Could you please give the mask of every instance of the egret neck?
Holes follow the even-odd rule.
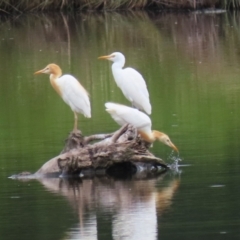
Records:
[[[118,68],[122,69],[124,67],[125,63],[125,57],[123,55],[119,55],[113,63],[112,66],[112,70]]]
[[[141,137],[146,141],[152,143],[157,140],[172,148],[177,152],[178,152],[178,151],[177,147],[173,144],[168,136],[164,133],[154,130],[151,132],[138,131]]]
[[[52,86],[59,95],[61,96],[62,94],[60,90],[58,83],[57,85],[57,80],[60,76],[61,78],[62,72],[62,71],[59,67],[55,66],[54,67],[52,73],[50,75],[50,82]]]
[[[155,134],[154,136],[153,132],[151,132],[147,133],[142,131],[138,131],[142,139],[143,139],[148,142],[153,143],[156,139]]]

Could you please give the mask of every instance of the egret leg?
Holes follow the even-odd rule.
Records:
[[[73,131],[77,131],[78,117],[77,113],[75,111],[74,114],[74,126]]]

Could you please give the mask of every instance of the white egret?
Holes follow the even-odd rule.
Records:
[[[117,85],[122,91],[124,95],[132,104],[132,106],[145,111],[146,113],[150,115],[151,113],[151,105],[150,103],[148,90],[145,81],[140,73],[138,72],[134,69],[129,67],[123,69],[125,62],[125,58],[123,54],[119,52],[115,52],[111,54],[106,56],[102,56],[97,59],[105,59],[109,60],[113,62],[112,67],[112,71],[115,81]]]
[[[106,110],[118,124],[122,126],[126,124],[130,124],[135,127],[137,128],[138,132],[143,139],[148,142],[152,143],[157,140],[172,148],[176,151],[178,152],[178,150],[176,146],[172,143],[169,137],[165,134],[161,132],[155,130],[151,131],[152,124],[151,119],[144,113],[134,108],[128,107],[124,105],[108,102],[109,103],[105,103]]]
[[[43,69],[36,72],[33,74],[38,74],[43,73],[50,74],[50,82],[52,86],[56,91],[62,98],[70,107],[74,113],[74,126],[73,131],[76,131],[77,129],[78,116],[77,113],[82,113],[85,117],[90,118],[91,118],[91,108],[89,99],[87,91],[84,88],[75,77],[72,76],[67,74],[62,76],[62,72],[61,68],[57,65],[52,63],[48,65]]]

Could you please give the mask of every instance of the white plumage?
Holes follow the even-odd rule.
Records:
[[[88,94],[87,92],[76,78],[72,76],[67,74],[62,76],[62,71],[61,69],[58,65],[54,64],[49,64],[43,69],[36,72],[34,73],[37,74],[43,73],[50,74],[50,82],[52,86],[56,91],[62,98],[70,107],[74,113],[74,119],[75,117],[74,125],[74,129],[72,130],[76,131],[77,129],[77,124],[78,118],[77,113],[82,113],[85,117],[90,118],[91,116],[91,108],[89,99]]]
[[[123,54],[119,52],[115,52],[107,56],[102,56],[98,58],[101,59],[105,59],[109,60],[113,62],[112,67],[112,71],[115,81],[117,85],[122,91],[124,95],[132,104],[134,106],[139,109],[144,110],[147,114],[151,114],[151,105],[150,103],[148,90],[145,81],[140,73],[138,72],[134,69],[129,67],[124,69],[123,69],[125,62],[125,58]]]
[[[83,114],[85,117],[90,118],[91,116],[91,110],[90,103],[87,91],[83,88],[76,78],[70,75],[63,75],[63,76],[57,79],[56,82],[59,87],[60,91],[61,91],[63,100],[71,107],[72,111]]]
[[[138,129],[138,131],[142,131],[148,133],[146,134],[151,134],[151,125],[152,127],[151,119],[145,114],[137,109],[133,108],[123,105],[110,102],[106,103],[105,104],[106,110],[117,123],[121,126],[122,126],[126,124],[130,124]]]
[[[157,140],[161,141],[161,142],[177,151],[178,151],[177,147],[173,144],[168,136],[164,133],[154,130],[151,129],[152,125],[151,119],[144,113],[134,108],[128,107],[124,105],[108,102],[109,103],[105,103],[106,110],[117,123],[122,126],[126,124],[129,124],[137,128],[138,132],[144,140],[151,143]]]

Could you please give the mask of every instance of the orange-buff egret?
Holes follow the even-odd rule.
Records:
[[[124,105],[108,102],[109,103],[105,103],[106,110],[118,124],[122,126],[126,124],[130,124],[135,127],[137,128],[138,132],[143,139],[148,142],[152,143],[157,140],[158,140],[163,143],[172,148],[176,151],[178,152],[178,150],[176,146],[172,143],[169,137],[165,134],[161,132],[155,130],[151,131],[152,124],[151,119],[144,113],[134,108],[128,107]]]
[[[70,107],[74,113],[74,126],[73,131],[76,131],[77,129],[78,116],[77,113],[82,113],[85,117],[90,118],[91,118],[91,108],[89,99],[87,91],[84,88],[75,77],[72,76],[67,74],[62,76],[62,72],[61,68],[57,65],[52,63],[48,65],[43,69],[36,72],[33,74],[39,74],[41,73],[50,74],[50,82],[52,86],[56,91],[62,98]]]
[[[148,90],[145,81],[140,73],[138,72],[134,69],[129,67],[123,69],[125,62],[125,58],[123,54],[119,52],[115,52],[109,55],[99,57],[99,59],[105,59],[109,60],[113,62],[112,67],[112,71],[115,81],[117,85],[122,91],[124,95],[132,104],[132,106],[145,111],[147,114],[151,114],[151,105],[150,103]]]

